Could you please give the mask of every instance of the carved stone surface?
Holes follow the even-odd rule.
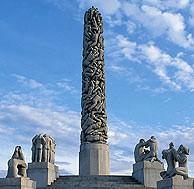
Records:
[[[184,179],[188,179],[188,170],[187,166],[188,160],[187,156],[189,155],[189,148],[182,145],[179,146],[178,150],[174,149],[174,146],[172,142],[169,145],[169,149],[163,150],[162,153],[162,158],[166,160],[167,164],[167,171],[160,172],[163,179],[174,177],[175,175],[179,175],[183,176]],[[178,167],[176,167],[176,162],[178,162]]]
[[[106,113],[105,90],[105,82],[104,59],[104,46],[103,42],[104,40],[102,35],[103,29],[102,16],[96,8],[92,7],[85,13],[84,22],[83,52],[82,77],[82,96],[81,103],[82,111],[81,126],[82,130],[81,135],[81,144],[86,143],[106,143],[108,138],[107,133],[107,117]]]
[[[13,154],[11,159],[8,162],[8,169],[7,176],[5,177],[10,178],[24,177],[28,176],[26,174],[26,167],[27,167],[25,162],[21,147],[22,146],[16,146]]]
[[[55,141],[52,137],[46,134],[38,134],[40,135],[36,135],[32,140],[32,149],[31,147],[32,153],[32,162],[49,162],[54,164],[55,158],[55,145],[56,147]]]

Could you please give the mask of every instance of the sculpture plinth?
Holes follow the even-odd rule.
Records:
[[[82,128],[81,135],[81,143],[79,157],[79,171],[80,175],[106,175],[110,174],[109,165],[109,152],[107,142],[108,137],[107,134],[107,120],[106,109],[105,86],[104,56],[104,46],[103,42],[104,40],[102,35],[103,29],[102,16],[96,8],[92,7],[85,13],[84,22],[83,52],[82,77],[82,94],[81,105],[82,109],[81,128]]]
[[[164,169],[164,165],[160,163],[157,161],[153,162],[147,161],[140,161],[142,162],[138,162],[134,164],[133,165],[133,171],[132,176],[141,183],[145,186],[148,187],[155,187],[155,189],[157,185],[157,181],[161,180],[163,178],[160,175],[160,171],[161,173]]]
[[[58,167],[55,165],[51,163],[47,162],[31,162],[33,163],[28,163],[28,167],[27,172],[29,178],[30,176],[30,179],[36,181],[37,188],[38,187],[46,187],[46,186],[51,184],[54,180],[59,177],[58,174]]]
[[[166,178],[163,180],[158,181],[157,184],[157,189],[193,189],[193,182],[194,182],[193,178],[189,178],[185,180],[184,180],[182,176],[178,175],[174,176],[176,177],[168,178]]]
[[[84,144],[80,146],[80,151],[79,158],[80,156],[79,162],[80,160],[79,167],[79,174],[82,175],[109,175],[110,173],[110,169],[109,164],[110,166],[109,157],[109,152],[108,145],[104,144],[96,144],[90,143],[92,144]]]

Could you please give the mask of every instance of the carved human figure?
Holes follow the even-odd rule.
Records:
[[[139,142],[135,147],[134,153],[135,161],[135,162],[139,162],[144,160],[146,155],[149,151],[145,149],[145,140],[144,139],[140,139]]]
[[[35,162],[36,160],[36,140],[38,136],[37,134],[32,140],[32,149],[31,147],[32,153],[32,162]]]
[[[171,177],[172,177],[176,175],[180,175],[183,176],[184,179],[187,179],[188,177],[188,169],[187,165],[188,161],[188,157],[187,157],[189,154],[189,148],[182,145],[181,144],[177,151],[174,151],[173,156],[174,154],[175,161],[179,162],[178,163],[178,167],[174,168],[170,175],[168,176]]]
[[[54,139],[50,136],[51,141],[51,145],[50,158],[50,162],[54,164],[55,160],[55,150],[56,144]]]
[[[175,168],[176,162],[174,158],[174,154],[176,151],[174,148],[174,144],[171,142],[169,145],[169,149],[163,150],[162,153],[162,158],[166,160],[167,164],[167,171],[164,171],[160,173],[160,174],[163,179],[169,177],[169,176]]]
[[[8,162],[8,169],[7,176],[5,177],[9,178],[24,177],[26,177],[27,176],[26,171],[26,167],[27,167],[25,162],[21,147],[22,146],[16,146],[13,154],[11,159]]]
[[[38,136],[36,140],[36,157],[35,155],[36,159],[35,157],[36,162],[42,162],[43,150],[43,144],[45,144],[45,139],[44,139],[42,134],[38,135]]]
[[[160,161],[158,158],[158,143],[155,137],[154,136],[150,136],[152,137],[147,141],[144,143],[145,148],[146,147],[149,147],[150,149],[149,153],[147,153],[144,159],[145,160],[152,162],[157,161],[161,162]]]

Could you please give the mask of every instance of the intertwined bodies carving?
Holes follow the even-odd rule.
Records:
[[[102,35],[103,31],[103,26],[102,17],[98,10],[92,7],[85,13],[84,22],[83,52],[82,77],[82,97],[81,101],[82,113],[81,125],[82,129],[81,138],[81,143],[106,143],[107,137],[107,123],[105,91],[105,83],[104,60],[104,40]]]

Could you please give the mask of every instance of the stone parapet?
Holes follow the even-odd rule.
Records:
[[[36,189],[36,182],[31,180],[29,179],[31,178],[25,177],[21,177],[19,178],[0,178],[0,189]]]

